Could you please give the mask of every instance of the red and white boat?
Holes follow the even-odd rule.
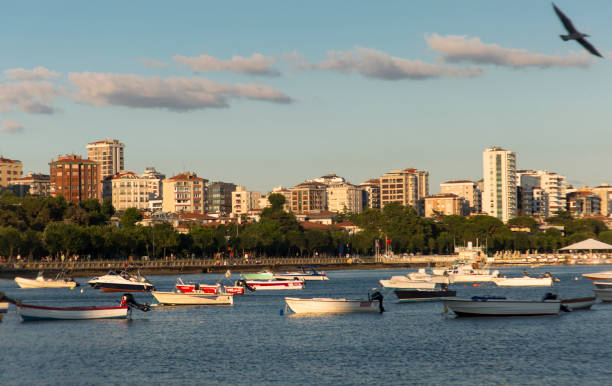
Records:
[[[296,280],[246,280],[246,284],[250,287],[256,290],[299,290],[303,289],[304,285],[304,280]]]
[[[233,294],[244,294],[244,287],[240,286],[225,286],[220,284],[208,285],[210,284],[192,283],[184,283],[181,278],[178,278],[176,286],[177,290],[182,293],[193,293],[199,291],[209,294],[218,294],[222,293]]]

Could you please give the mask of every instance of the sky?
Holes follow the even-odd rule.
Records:
[[[287,187],[332,172],[356,184],[395,169],[416,168],[430,172],[430,193],[437,193],[441,182],[459,179],[479,180],[482,176],[482,152],[490,145],[516,151],[518,169],[545,169],[565,175],[569,183],[581,186],[612,182],[612,97],[612,63],[589,54],[575,41],[564,42],[559,36],[565,32],[549,1],[350,1],[226,1],[158,1],[23,1],[3,3],[0,15],[0,156],[23,161],[24,171],[48,173],[50,160],[64,154],[86,155],[86,143],[109,138],[125,143],[125,169],[140,173],[150,165],[169,176],[189,170],[212,181],[232,182],[265,192],[280,184]],[[585,2],[558,0],[556,4],[605,57],[612,57],[612,3],[602,0]]]

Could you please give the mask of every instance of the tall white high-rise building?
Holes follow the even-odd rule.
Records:
[[[521,170],[517,172],[517,184],[521,189],[521,201],[519,205],[524,215],[532,215],[548,217],[566,209],[565,176],[545,170]]]
[[[89,160],[100,162],[100,178],[101,180],[107,177],[111,177],[124,170],[124,151],[125,145],[117,140],[115,139],[108,139],[86,144]]]
[[[496,217],[505,222],[517,215],[517,193],[516,170],[516,153],[497,147],[492,147],[486,149],[483,153],[483,180],[484,190],[482,196],[482,210],[491,216]]]

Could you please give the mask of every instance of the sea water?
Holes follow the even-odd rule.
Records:
[[[598,303],[589,311],[576,311],[558,316],[495,318],[455,318],[440,302],[408,303],[399,304],[392,293],[385,294],[385,314],[354,314],[319,316],[281,315],[285,296],[363,298],[379,286],[378,280],[408,273],[406,269],[327,271],[330,281],[306,282],[305,289],[288,291],[259,291],[236,297],[234,306],[159,307],[147,313],[134,310],[132,320],[22,322],[12,306],[0,325],[0,384],[104,385],[115,384],[348,384],[454,384],[466,385],[481,384],[610,384],[612,379],[612,304]],[[548,271],[561,280],[551,288],[498,288],[492,283],[450,285],[460,299],[475,296],[503,296],[520,299],[541,299],[547,291],[565,298],[593,296],[591,281],[581,277],[582,273],[606,270],[605,266],[544,266],[527,270],[534,276]],[[73,289],[19,289],[13,281],[0,279],[0,291],[25,303],[54,306],[118,305],[121,293],[104,293],[86,286],[86,278],[77,278],[84,286]],[[171,290],[178,275],[148,276],[159,290]],[[181,275],[184,280],[211,284],[221,278],[219,274]],[[501,274],[520,277],[524,268],[500,268]],[[135,293],[138,302],[156,303],[155,299],[148,293]]]

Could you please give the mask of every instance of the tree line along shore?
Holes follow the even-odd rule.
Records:
[[[110,201],[85,200],[77,204],[67,202],[63,197],[16,197],[10,192],[4,192],[0,197],[0,262],[31,261],[60,261],[65,260],[90,261],[114,259],[123,260],[130,256],[136,259],[234,258],[247,256],[254,260],[276,256],[304,257],[373,256],[379,247],[395,254],[453,254],[455,246],[479,241],[489,255],[501,251],[537,251],[541,253],[551,253],[564,246],[592,237],[612,244],[612,233],[603,222],[595,219],[575,219],[566,211],[546,219],[547,223],[557,226],[542,230],[534,217],[515,217],[505,224],[496,218],[484,215],[470,217],[441,215],[433,218],[420,217],[412,207],[391,202],[381,210],[367,209],[360,213],[340,213],[336,218],[336,222],[351,221],[361,230],[352,234],[332,225],[327,229],[304,229],[293,214],[283,210],[284,196],[272,193],[269,198],[271,206],[263,210],[260,221],[224,224],[213,227],[193,224],[187,233],[179,233],[170,223],[159,223],[150,227],[137,224],[143,218],[137,209],[116,213]],[[120,226],[111,225],[109,219],[114,215],[119,217]]]

